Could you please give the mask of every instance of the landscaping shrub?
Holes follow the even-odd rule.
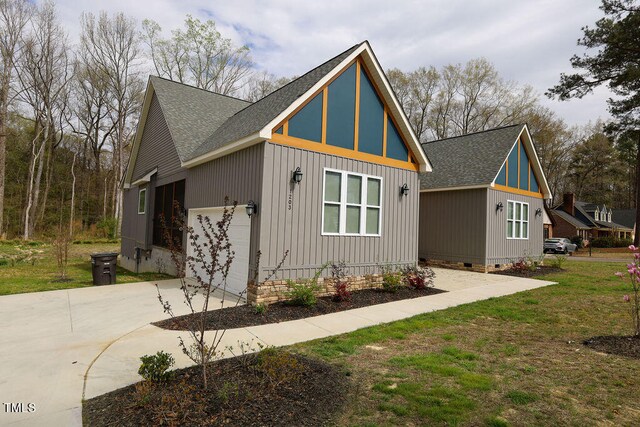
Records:
[[[351,299],[351,294],[349,290],[349,284],[346,279],[347,275],[347,269],[344,260],[337,263],[333,263],[331,266],[332,285],[334,290],[333,299],[335,302],[347,301]]]
[[[550,267],[558,268],[562,269],[565,262],[567,258],[565,255],[556,255],[551,259],[550,263]]]
[[[431,268],[412,265],[408,265],[401,270],[403,275],[403,280],[408,286],[417,290],[422,290],[428,287],[433,287],[434,283],[435,273]]]
[[[255,306],[255,313],[258,315],[264,315],[268,310],[268,306],[264,303],[260,303]]]
[[[636,337],[640,336],[640,248],[630,245],[629,249],[634,255],[632,263],[627,265],[627,270],[630,280],[632,295],[626,294],[623,297],[623,301],[630,304],[630,312],[633,324],[634,334]],[[625,274],[617,271],[616,276],[623,278]]]
[[[618,239],[612,236],[603,236],[605,237],[600,237],[592,239],[590,243],[592,247],[601,248],[607,248],[628,247],[632,243],[630,239]]]
[[[303,367],[297,358],[290,353],[279,349],[271,348],[266,348],[258,354],[256,366],[256,370],[263,375],[268,385],[272,388],[276,388],[283,384],[295,382],[300,380],[304,371]]]
[[[153,355],[146,355],[139,358],[142,362],[138,372],[145,380],[153,382],[167,382],[171,377],[173,373],[168,370],[174,365],[175,361],[171,354],[160,351]]]
[[[584,246],[583,237],[579,235],[578,235],[571,237],[570,241],[574,244],[576,244],[578,249],[583,248]]]
[[[396,292],[402,284],[403,276],[401,272],[394,269],[393,266],[386,265],[381,267],[381,272],[383,280],[382,286],[385,291],[390,292]]]
[[[317,302],[316,294],[318,290],[317,284],[309,283],[296,283],[288,279],[287,283],[289,290],[285,294],[288,299],[287,303],[292,305],[305,306],[314,306]]]

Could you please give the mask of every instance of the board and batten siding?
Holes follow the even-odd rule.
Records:
[[[229,197],[229,205],[236,201],[239,206],[233,215],[247,215],[244,206],[249,200],[253,200],[261,208],[261,196],[263,165],[264,142],[211,161],[195,167],[188,170],[185,191],[185,209],[217,207],[223,207],[225,203],[225,197]],[[260,235],[260,220],[255,215],[251,220],[250,255],[250,276],[254,275],[257,251],[259,246],[258,240]]]
[[[262,253],[260,264],[260,281],[279,264],[288,249],[289,254],[275,278],[308,278],[314,276],[318,268],[328,261],[346,261],[349,275],[359,275],[379,272],[381,264],[415,264],[417,259],[418,195],[419,184],[417,172],[274,144],[267,142],[265,146],[265,163],[263,175],[263,192],[259,216],[260,224],[260,249]],[[325,168],[382,177],[382,207],[381,236],[322,236],[323,176]],[[299,166],[304,174],[301,184],[291,183],[292,173]],[[408,196],[400,196],[400,187],[406,183],[410,189]],[[331,272],[327,269],[321,276],[329,276]]]
[[[144,242],[145,236],[145,215],[141,215],[137,214],[139,187],[132,188],[123,190],[123,211],[126,216],[122,223],[121,236],[121,254],[127,257],[134,258],[135,248],[140,242]]]
[[[502,264],[509,264],[524,256],[538,257],[542,254],[544,241],[543,220],[543,215],[536,216],[535,212],[537,208],[544,209],[543,199],[496,190],[489,188],[487,200],[487,237],[487,265]],[[514,201],[525,202],[529,204],[529,239],[507,239],[507,214],[508,208],[507,204],[509,200]],[[504,207],[502,211],[496,210],[496,206],[501,201]]]
[[[482,208],[486,207],[487,189],[471,189],[467,190],[424,192],[420,193],[419,246],[419,259],[478,264],[484,264],[485,258],[486,224],[486,211]]]
[[[167,124],[161,109],[157,96],[154,93],[148,112],[134,167],[131,181],[135,181],[157,167],[158,171],[157,176],[159,181],[163,181],[172,182],[182,178],[171,179],[173,174],[178,174],[182,172],[181,164]],[[157,184],[161,185],[165,182],[160,182]]]

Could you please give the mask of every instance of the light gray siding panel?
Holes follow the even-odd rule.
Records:
[[[229,204],[236,200],[239,205],[246,205],[249,200],[257,202],[259,211],[263,210],[261,196],[264,144],[262,143],[211,161],[188,170],[185,192],[185,209],[225,206],[225,197],[229,197]],[[252,218],[251,231],[250,256],[250,275],[253,275],[257,252],[259,247],[260,225],[259,216]],[[242,207],[237,209],[235,215],[246,215],[245,209]]]
[[[485,264],[486,219],[487,189],[463,190],[431,192],[420,193],[419,258],[478,264]]]
[[[510,263],[524,256],[539,257],[542,253],[544,240],[543,233],[543,215],[536,216],[535,212],[538,208],[543,209],[543,199],[509,193],[492,189],[488,191],[487,211],[494,214],[487,217],[488,236],[487,241],[487,265]],[[524,240],[506,239],[507,217],[507,200],[525,202],[529,203],[529,239]],[[496,210],[496,206],[501,201],[504,207],[502,212]]]
[[[265,151],[264,183],[260,216],[261,228],[260,238],[262,255],[261,266],[261,278],[278,264],[286,250],[291,251],[278,277],[293,278],[312,277],[319,266],[328,261],[345,261],[350,265],[349,274],[365,274],[379,271],[378,265],[386,263],[415,263],[417,258],[418,196],[419,181],[416,172],[274,144],[266,143]],[[322,193],[324,167],[382,177],[382,212],[381,237],[351,236],[322,236]],[[291,183],[292,173],[299,165],[305,175],[299,185]],[[410,188],[409,196],[404,197],[399,196],[399,189],[405,182]]]
[[[149,109],[144,128],[132,176],[134,181],[138,179],[157,167],[159,171],[157,175],[159,180],[165,179],[181,171],[180,161],[159,103],[156,95],[154,93]],[[177,178],[167,181],[170,182],[181,178]]]

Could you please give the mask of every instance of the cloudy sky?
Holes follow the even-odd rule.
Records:
[[[122,11],[140,21],[147,18],[157,21],[166,33],[181,26],[187,13],[201,19],[213,19],[224,36],[251,47],[253,58],[259,68],[281,76],[299,75],[364,39],[369,41],[384,69],[397,67],[407,71],[421,66],[463,63],[472,58],[485,57],[494,64],[503,78],[530,85],[536,89],[543,103],[553,109],[571,125],[582,125],[600,118],[609,119],[606,103],[609,93],[604,88],[583,99],[564,102],[549,100],[543,95],[545,90],[556,83],[561,72],[570,72],[569,58],[572,54],[581,52],[576,45],[583,25],[591,25],[602,16],[597,0],[411,0],[342,0],[338,1],[246,0],[220,1],[208,0],[56,0],[60,16],[72,39],[77,41],[80,12],[85,11],[96,13],[102,10],[110,12]]]

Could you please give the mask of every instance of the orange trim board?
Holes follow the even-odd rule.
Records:
[[[533,192],[505,186],[498,184],[494,184],[494,189],[510,193],[533,197],[542,199],[543,197],[542,193],[537,192]]]
[[[419,165],[410,163],[411,162],[387,158],[343,148],[315,142],[311,142],[303,139],[277,134],[273,134],[270,142],[274,143],[326,154],[334,155],[372,163],[378,164],[415,171],[419,171]]]

